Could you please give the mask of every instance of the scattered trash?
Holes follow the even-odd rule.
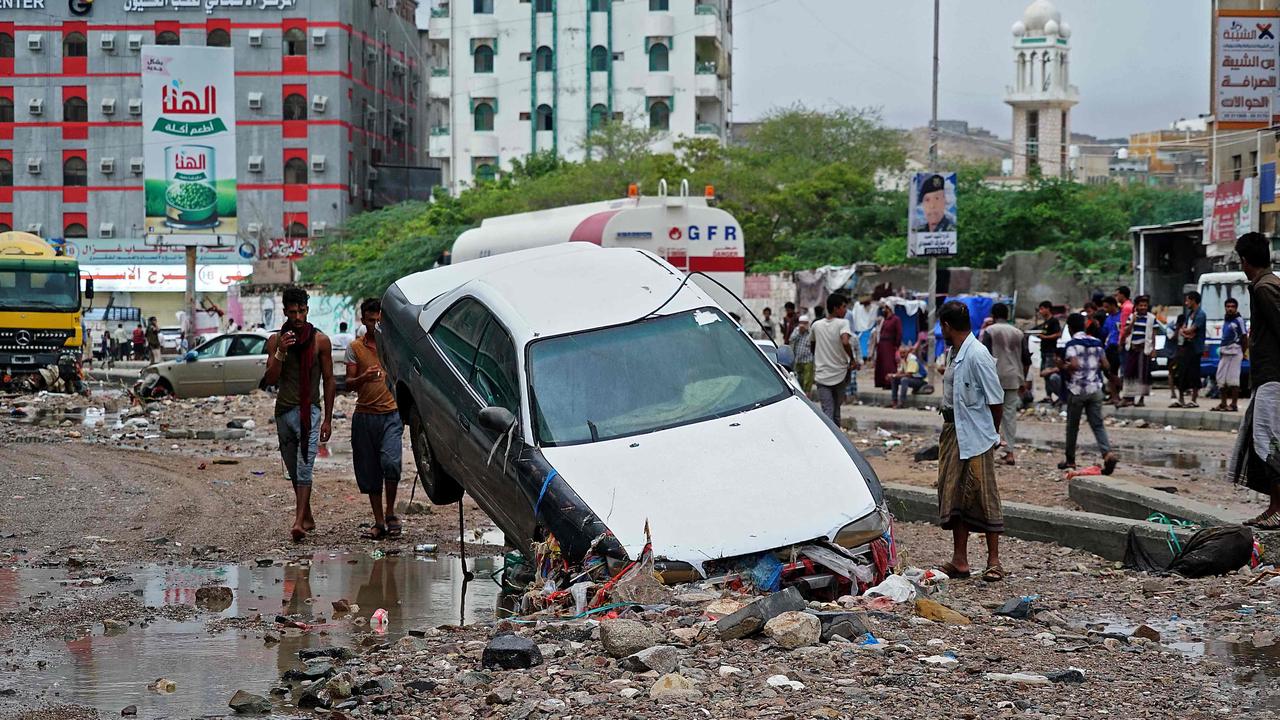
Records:
[[[917,595],[916,586],[908,579],[900,575],[890,575],[881,583],[867,590],[864,595],[868,597],[882,596],[890,599],[897,603],[909,602],[915,599]]]
[[[1045,673],[1045,677],[1052,683],[1083,683],[1085,680],[1085,675],[1083,670],[1073,667],[1065,670],[1053,671]]]
[[[388,613],[385,609],[379,608],[373,612],[370,618],[370,627],[376,632],[381,634],[386,632],[388,621]]]
[[[148,689],[161,694],[167,694],[175,692],[177,688],[176,683],[172,680],[165,678],[158,678],[148,686]]]
[[[913,458],[915,462],[936,461],[939,459],[939,446],[936,444],[918,451],[914,454]]]
[[[805,689],[805,684],[792,680],[785,675],[777,674],[769,677],[765,682],[771,687],[776,687],[780,688],[784,687],[793,690],[801,690]]]
[[[958,659],[952,655],[935,655],[927,657],[920,658],[921,662],[937,666],[941,666],[945,667],[959,664]]]
[[[894,448],[902,445],[903,444],[901,440],[894,439],[885,441],[884,446],[888,449]]]
[[[438,544],[434,543],[423,543],[415,546],[415,552],[429,554],[435,554],[438,550]]]
[[[1015,619],[1027,619],[1031,616],[1033,597],[1010,598],[1000,609],[996,610],[993,614],[999,616],[1009,617]]]
[[[379,560],[385,557],[385,553],[380,549],[375,549],[369,552],[369,557],[374,560]]]
[[[1043,675],[1024,673],[1015,673],[1009,674],[988,672],[983,674],[983,679],[992,681],[1009,682],[1024,685],[1048,685],[1052,684],[1048,677]]]

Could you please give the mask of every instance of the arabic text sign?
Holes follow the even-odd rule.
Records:
[[[908,257],[953,256],[958,252],[956,173],[943,174],[924,171],[913,176],[909,197],[908,238]]]
[[[143,12],[151,10],[203,10],[208,14],[214,14],[218,9],[271,10],[284,11],[292,9],[296,6],[298,0],[124,0],[124,12]],[[29,2],[35,1],[43,2],[43,0],[25,0]],[[1,7],[5,0],[0,0]]]
[[[137,264],[160,265],[185,265],[185,253],[183,248],[161,247],[151,244],[142,239],[66,239],[65,252],[83,264],[96,265],[133,265]],[[218,247],[197,247],[197,263],[202,264],[226,265],[252,263],[257,255],[257,245],[247,239],[235,245],[225,245]]]
[[[1205,244],[1216,243],[1233,243],[1239,236],[1256,229],[1258,225],[1257,201],[1254,196],[1255,184],[1253,177],[1241,180],[1220,183],[1216,186],[1206,186]],[[1212,195],[1212,214],[1208,214],[1210,192]]]
[[[192,46],[145,46],[142,51],[144,153],[146,173],[144,180],[146,213],[145,228],[146,235],[234,235],[238,233],[236,199],[236,153],[233,49]]]
[[[103,265],[81,264],[80,269],[82,278],[93,278],[96,290],[115,292],[184,292],[186,287],[186,274],[184,265]],[[243,280],[252,273],[253,266],[249,264],[239,265],[197,265],[196,292],[226,292],[229,287]]]
[[[1220,13],[1216,21],[1216,45],[1214,88],[1214,112],[1218,122],[1231,123],[1237,127],[1252,125],[1263,127],[1270,125],[1274,113],[1277,96],[1277,62],[1280,58],[1280,42],[1276,41],[1280,29],[1280,16],[1242,12]]]

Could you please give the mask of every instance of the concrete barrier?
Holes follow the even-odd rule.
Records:
[[[1087,551],[1111,560],[1124,560],[1129,529],[1135,528],[1139,540],[1147,551],[1156,557],[1168,557],[1167,545],[1170,529],[1165,525],[1086,512],[1044,507],[1015,502],[1003,502],[1003,511],[1007,535],[1021,539],[1052,543]],[[937,492],[933,489],[886,483],[884,487],[893,516],[900,521],[937,523]],[[1173,529],[1183,543],[1194,533],[1183,529]]]
[[[1247,517],[1198,501],[1150,488],[1115,477],[1087,476],[1073,478],[1069,483],[1069,497],[1086,511],[1131,519],[1144,520],[1154,513],[1161,513],[1170,518],[1184,520],[1207,526],[1239,524]]]

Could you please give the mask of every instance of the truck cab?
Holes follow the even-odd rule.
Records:
[[[47,241],[27,232],[0,233],[0,385],[7,385],[15,378],[58,363],[65,357],[72,357],[78,365],[82,351],[83,338],[79,268],[76,259],[60,255]],[[86,288],[86,296],[91,297],[92,288]]]

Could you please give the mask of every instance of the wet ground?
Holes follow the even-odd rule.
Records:
[[[227,700],[238,688],[266,696],[284,671],[301,667],[297,651],[311,648],[353,644],[353,635],[373,630],[395,640],[412,629],[466,623],[493,617],[500,588],[489,576],[500,567],[498,558],[482,557],[468,563],[476,579],[464,583],[458,558],[419,556],[385,556],[375,560],[365,553],[317,553],[310,559],[261,567],[256,564],[208,566],[142,564],[112,570],[111,592],[133,595],[156,614],[131,620],[76,623],[53,629],[60,638],[31,645],[21,656],[9,655],[4,662],[21,667],[21,671],[0,673],[0,712],[6,709],[5,689],[18,684],[42,689],[38,696],[24,698],[25,703],[75,704],[96,708],[108,717],[129,705],[136,705],[140,718],[215,715],[227,712]],[[57,568],[0,569],[0,616],[21,616],[32,605],[50,604],[94,579]],[[300,614],[308,629],[285,629],[275,641],[264,640],[265,634],[255,623],[252,630],[237,629],[237,620]],[[230,587],[233,598],[228,606],[197,604],[197,589],[210,585]],[[386,627],[371,627],[367,619],[379,608],[387,610]],[[150,688],[161,677],[176,684],[172,693]],[[352,611],[334,613],[333,601],[354,603]]]

